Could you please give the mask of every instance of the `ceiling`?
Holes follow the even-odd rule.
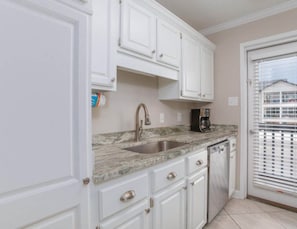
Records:
[[[289,4],[296,3],[297,1],[293,0],[155,0],[185,21],[197,30],[204,30],[226,23],[230,23],[235,20],[250,16],[254,14],[260,13],[265,11],[267,15],[267,10],[273,11],[277,8],[283,8],[287,6],[286,10],[291,7]]]

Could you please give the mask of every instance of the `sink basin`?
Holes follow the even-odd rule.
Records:
[[[146,154],[151,154],[169,150],[177,147],[185,145],[187,143],[172,141],[157,141],[159,142],[154,142],[136,146],[125,148],[125,150],[127,150],[139,153]]]

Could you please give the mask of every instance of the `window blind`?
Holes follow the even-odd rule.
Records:
[[[253,61],[252,98],[253,127],[252,145],[253,159],[253,184],[257,186],[274,190],[274,191],[297,195],[297,55],[296,54],[285,55],[274,58],[258,59]]]

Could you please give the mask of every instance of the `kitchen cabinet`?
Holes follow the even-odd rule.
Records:
[[[172,186],[168,187],[163,191],[156,195],[154,195],[153,224],[153,229],[179,229],[186,228],[186,193],[185,186],[186,188],[185,180],[177,183]]]
[[[157,24],[157,61],[174,66],[179,68],[180,67],[181,47],[181,33],[179,30],[172,26],[168,23],[160,19],[158,19]]]
[[[229,198],[231,198],[235,191],[236,179],[236,143],[236,139],[237,138],[233,137],[229,139],[230,146],[229,163]]]
[[[197,37],[186,34],[182,34],[182,49],[181,68],[182,70],[178,81],[169,81],[165,79],[159,79],[159,99],[164,100],[182,100],[197,101],[208,102],[213,101],[214,97],[214,64],[214,46],[211,44],[206,44]]]
[[[115,28],[115,24],[113,21],[116,17],[115,5],[114,1],[106,0],[97,0],[93,2],[93,13],[91,19],[91,69],[92,89],[103,91],[115,91],[117,83],[117,72],[115,60],[116,48],[116,43],[115,30],[118,28]]]
[[[120,41],[119,43],[120,47],[137,53],[148,57],[153,58],[155,54],[156,50],[156,16],[151,12],[138,4],[133,0],[122,0],[121,3],[120,33]]]
[[[1,64],[0,73],[0,96],[1,110],[0,129],[1,143],[0,178],[1,182],[0,195],[0,228],[10,229],[21,228],[89,228],[89,180],[90,132],[88,128],[91,124],[90,115],[89,69],[88,28],[89,15],[59,2],[50,0],[25,0],[21,1],[1,0],[0,5],[1,48],[0,59]]]
[[[207,150],[204,149],[193,152],[189,155],[178,158],[127,176],[110,181],[94,187],[92,191],[92,210],[93,220],[100,229],[128,228],[143,229],[151,228],[154,229],[165,229],[169,228],[176,229],[196,229],[201,228],[206,224],[207,202],[208,177],[207,163]],[[124,202],[121,197],[125,197]]]
[[[203,228],[203,227],[207,222],[207,202],[208,182],[207,175],[208,173],[207,168],[203,167],[205,168],[188,178],[187,200],[188,214],[188,221],[187,225],[188,225],[187,229],[198,229]]]
[[[119,3],[119,9],[116,11],[120,12],[120,16],[114,20],[119,20],[118,42],[117,51],[117,66],[122,69],[145,74],[160,76],[172,80],[177,80],[179,72],[180,62],[180,32],[178,28],[174,26],[174,21],[164,19],[164,8],[157,3],[152,1],[121,0]]]
[[[182,44],[182,90],[181,95],[185,97],[198,98],[201,96],[201,86],[200,77],[201,77],[200,73],[201,69],[200,62],[200,44],[198,40],[189,36],[185,35],[183,35]]]
[[[201,99],[210,101],[214,99],[214,55],[213,51],[209,48],[205,46],[201,45],[201,54],[200,59],[201,65]]]
[[[100,224],[100,229],[149,229],[149,217],[150,211],[149,206],[149,202],[148,200],[144,200],[137,204],[136,204],[129,208],[125,209],[125,211],[117,215],[112,217],[104,222]]]

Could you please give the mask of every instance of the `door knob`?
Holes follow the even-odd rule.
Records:
[[[84,178],[83,180],[83,184],[85,185],[88,185],[90,182],[90,178],[86,177],[88,178]]]

